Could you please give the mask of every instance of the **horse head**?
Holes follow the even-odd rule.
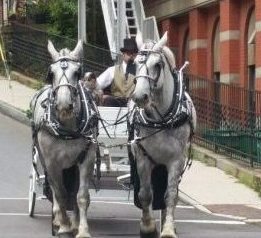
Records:
[[[135,60],[136,66],[135,89],[132,96],[133,101],[140,107],[147,109],[147,110],[156,103],[157,104],[160,96],[166,88],[166,78],[169,78],[172,70],[175,68],[175,58],[173,54],[170,49],[166,46],[168,38],[167,31],[158,42],[150,40],[143,42],[142,38],[140,33],[137,34],[136,39],[139,50],[139,53]]]
[[[73,52],[66,48],[62,49],[58,52],[55,48],[52,42],[49,39],[48,44],[48,52],[50,53],[53,63],[50,65],[47,78],[52,85],[52,96],[54,107],[56,114],[60,121],[72,119],[75,114],[75,110],[79,110],[75,105],[79,105],[78,88],[78,82],[81,76],[81,63],[80,63],[83,53],[83,46],[82,41],[78,41],[78,42]]]

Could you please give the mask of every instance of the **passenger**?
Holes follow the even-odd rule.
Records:
[[[91,91],[93,97],[97,105],[99,105],[101,104],[102,96],[102,91],[97,89],[96,86],[96,75],[92,72],[86,72],[82,80],[82,85],[85,89],[86,88]]]
[[[119,107],[123,107],[127,106],[128,99],[133,91],[135,86],[134,83],[134,79],[136,71],[136,67],[134,63],[134,60],[138,52],[137,45],[135,39],[124,39],[124,46],[120,50],[122,53],[122,63],[108,68],[97,78],[97,88],[103,90],[109,87],[110,89],[110,95],[106,95],[104,90],[104,94],[102,98],[102,105],[104,106]]]

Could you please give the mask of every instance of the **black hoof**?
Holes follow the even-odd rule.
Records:
[[[140,238],[158,238],[158,236],[159,238],[158,233],[156,229],[152,232],[146,233],[140,231]]]

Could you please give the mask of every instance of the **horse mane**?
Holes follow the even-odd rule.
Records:
[[[59,57],[69,56],[71,51],[67,48],[64,48],[60,50],[59,53]]]
[[[170,47],[164,46],[163,45],[162,51],[164,55],[167,59],[167,62],[168,60],[170,67],[171,65],[171,70],[175,69],[176,67],[176,60],[174,54],[169,48]],[[143,50],[152,50],[155,44],[155,41],[151,40],[145,40],[145,41],[141,48],[141,52]]]
[[[176,68],[176,60],[173,52],[166,46],[165,45],[162,49],[163,53],[167,59],[171,67],[171,71],[172,70]]]

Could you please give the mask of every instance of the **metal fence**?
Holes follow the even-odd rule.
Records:
[[[211,80],[197,77],[191,75],[187,75],[186,79],[188,91],[193,99],[196,108],[198,119],[195,141],[199,144],[214,150],[217,152],[228,154],[232,157],[249,163],[252,167],[254,166],[261,167],[261,92],[248,90],[237,86],[229,85]]]
[[[73,49],[76,45],[78,41],[67,38],[51,34],[29,26],[15,22],[14,22],[3,32],[6,43],[6,50],[8,59],[14,69],[20,71],[25,74],[33,77],[37,79],[44,79],[48,68],[51,62],[51,59],[47,50],[47,43],[49,38],[52,41],[57,50],[64,48]],[[111,54],[109,50],[102,49],[89,44],[84,44],[84,54],[83,65],[84,71],[97,71],[98,74],[110,65],[114,65],[111,58]]]
[[[190,75],[186,75],[187,89],[192,97],[197,111],[198,123],[196,131],[195,142],[203,146],[221,153],[229,154],[232,157],[244,161],[252,166],[261,167],[261,92],[252,91],[235,86],[229,85]],[[74,48],[77,42],[71,39],[49,34],[43,31],[37,30],[25,25],[13,23],[8,30],[5,30],[4,36],[6,43],[6,52],[12,52],[12,56],[8,58],[13,68],[37,79],[44,79],[46,75],[47,69],[51,61],[50,57],[47,51],[47,40],[51,39],[58,50],[65,47],[70,49]],[[88,44],[84,46],[84,70],[101,72],[108,66],[113,64],[110,51],[106,50]]]

